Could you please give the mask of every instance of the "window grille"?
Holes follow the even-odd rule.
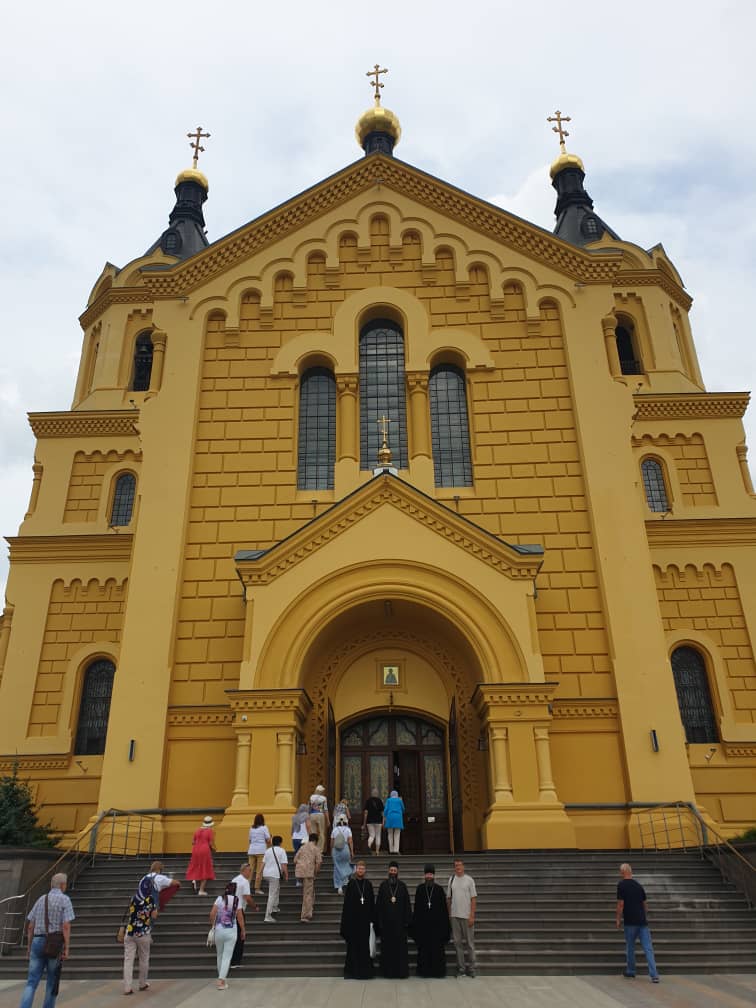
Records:
[[[300,385],[299,411],[297,487],[301,489],[324,490],[333,489],[336,445],[336,386],[333,373],[325,367],[316,367],[303,372]]]
[[[110,521],[110,527],[127,526],[131,521],[135,496],[136,478],[133,473],[122,473],[117,479],[114,492]]]
[[[678,702],[687,743],[699,743],[718,742],[719,738],[716,726],[716,720],[712,702],[705,662],[699,651],[691,646],[680,646],[672,653],[671,662]]]
[[[388,427],[388,442],[392,455],[392,464],[399,469],[408,467],[404,349],[403,334],[396,323],[385,319],[377,319],[365,325],[360,336],[360,469],[367,470],[377,467],[382,440],[378,420],[384,415],[391,421]]]
[[[148,391],[150,387],[151,373],[153,361],[153,344],[149,333],[142,333],[137,338],[135,346],[132,391]]]
[[[641,464],[641,470],[647,503],[651,511],[664,513],[670,511],[669,501],[665,483],[663,468],[657,460],[652,458],[645,458]]]
[[[112,694],[115,666],[109,659],[98,659],[89,666],[85,674],[80,705],[77,731],[74,751],[76,755],[100,755],[104,753]]]
[[[440,487],[473,486],[468,417],[464,374],[458,367],[444,364],[432,369],[429,380],[429,393],[433,458],[434,462],[435,485]]]
[[[628,375],[643,374],[643,369],[642,362],[637,358],[632,327],[624,325],[618,325],[615,330],[617,347],[620,364],[621,373]]]

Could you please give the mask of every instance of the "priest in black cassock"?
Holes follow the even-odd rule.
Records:
[[[373,978],[373,965],[370,953],[370,925],[374,920],[375,902],[372,884],[366,877],[366,864],[361,860],[356,863],[354,874],[345,888],[340,927],[340,933],[346,943],[346,955],[343,974],[345,979],[357,979],[364,980]]]
[[[435,866],[427,863],[424,867],[424,881],[416,889],[411,926],[411,933],[417,947],[417,975],[423,977],[441,978],[446,976],[446,952],[445,947],[451,936],[451,930],[445,890],[435,882]]]
[[[407,935],[411,917],[411,906],[409,893],[406,886],[399,878],[399,867],[397,861],[390,861],[388,872],[388,878],[381,883],[376,900],[375,921],[375,930],[380,939],[380,967],[382,976],[386,978],[407,978],[409,974]]]

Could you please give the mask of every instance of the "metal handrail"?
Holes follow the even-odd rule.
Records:
[[[56,861],[31,883],[25,892],[0,900],[0,954],[5,954],[13,945],[23,945],[26,934],[24,924],[33,900],[40,895],[48,880],[64,870],[69,880],[68,889],[73,890],[77,879],[85,867],[93,865],[98,855],[110,857],[145,854],[151,857],[156,817],[138,812],[114,809],[109,809],[99,813],[95,820],[77,834],[75,839]],[[135,838],[131,826],[132,819],[137,819],[138,829]],[[111,820],[109,833],[101,828],[107,818]],[[125,820],[123,829],[117,829],[116,824],[119,819]],[[143,826],[145,819],[149,827]]]
[[[744,895],[749,908],[756,908],[756,867],[710,824],[705,822],[699,811],[689,803],[676,802],[663,804],[646,809],[647,825],[639,815],[639,826],[642,849],[646,849],[645,836],[650,832],[652,843],[648,845],[656,850],[696,850],[702,859],[708,860],[718,869],[723,879]],[[685,827],[692,825],[692,833]]]

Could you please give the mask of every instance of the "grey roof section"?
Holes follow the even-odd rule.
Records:
[[[207,198],[207,192],[198,182],[191,180],[183,180],[175,187],[176,203],[169,217],[169,226],[144,254],[149,255],[159,248],[167,255],[172,256],[181,261],[187,259],[208,247],[209,243],[206,233],[202,205]]]
[[[256,561],[276,549],[292,537],[301,533],[303,529],[320,521],[332,511],[360,491],[367,483],[385,478],[394,479],[403,484],[410,487],[416,493],[436,505],[448,511],[457,518],[461,519],[496,542],[506,545],[521,555],[543,556],[544,548],[538,544],[516,545],[501,539],[441,502],[433,498],[393,473],[388,469],[382,469],[363,484],[319,515],[311,519],[289,536],[265,550],[239,550],[234,556],[234,561]]]

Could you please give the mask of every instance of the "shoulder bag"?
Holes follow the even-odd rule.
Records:
[[[65,941],[63,933],[59,931],[53,933],[49,929],[49,917],[48,913],[49,905],[49,894],[45,895],[45,929],[46,927],[45,941],[41,953],[43,957],[50,959],[59,959],[63,952]]]

